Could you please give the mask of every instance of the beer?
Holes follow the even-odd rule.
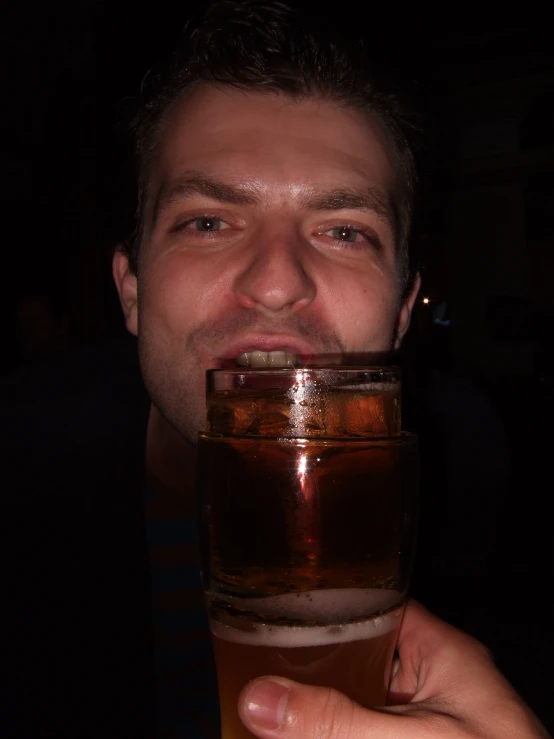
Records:
[[[401,607],[369,619],[347,623],[331,623],[324,626],[313,626],[299,618],[288,621],[281,619],[279,624],[267,623],[267,616],[255,612],[259,604],[245,600],[223,611],[209,605],[215,654],[217,665],[222,721],[222,739],[241,739],[252,736],[244,727],[237,714],[238,697],[244,685],[256,677],[272,674],[309,684],[334,687],[363,705],[383,705],[385,701],[391,663],[401,616]],[[325,614],[326,607],[333,613],[333,600],[341,603],[343,609],[354,608],[351,615],[356,613],[360,594],[354,590],[329,591],[321,590],[310,593],[276,596],[282,602],[271,605],[277,611],[293,613],[297,605],[297,617],[303,614],[301,599],[315,604],[319,615]],[[371,591],[363,594],[367,598],[374,594],[374,606],[379,613],[378,606],[394,600],[390,591]]]
[[[217,664],[224,739],[249,737],[237,716],[237,696],[248,681],[267,673],[336,689],[365,705],[384,705],[391,663],[410,574],[415,536],[417,477],[417,448],[415,438],[400,432],[399,378],[386,372],[331,369],[267,372],[208,372],[207,432],[199,435],[198,478],[202,572]],[[391,376],[393,381],[380,383],[373,379]]]
[[[399,437],[395,439],[285,439],[223,438],[201,435],[199,443],[199,488],[203,506],[201,551],[206,590],[211,592],[253,598],[331,588],[376,588],[405,592],[410,572],[414,537],[417,470],[416,448],[412,437]],[[372,617],[372,609],[358,616]]]
[[[416,467],[416,451],[412,438],[347,440],[220,438],[202,436],[199,444],[200,492],[206,504],[201,541],[207,544],[202,557],[208,608],[217,664],[224,739],[248,736],[237,715],[237,697],[247,681],[264,674],[274,674],[303,682],[333,687],[366,705],[381,705],[385,702],[389,671],[408,580],[414,542]]]
[[[398,383],[366,386],[344,384],[324,392],[319,384],[306,379],[303,372],[298,371],[298,378],[290,388],[272,387],[280,379],[277,373],[267,372],[266,383],[270,386],[252,388],[223,390],[209,393],[208,400],[206,432],[235,435],[286,437],[385,437],[399,435],[401,427],[400,387]]]

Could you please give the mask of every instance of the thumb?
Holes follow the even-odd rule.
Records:
[[[363,739],[418,739],[417,724],[413,716],[390,713],[384,710],[374,710],[366,709],[332,688],[308,686],[282,678],[270,676],[254,680],[243,689],[239,698],[239,715],[246,727],[259,739]],[[400,711],[396,708],[390,711]]]

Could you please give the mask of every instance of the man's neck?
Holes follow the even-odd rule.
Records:
[[[147,431],[146,454],[146,474],[167,489],[172,489],[185,496],[192,501],[194,497],[194,485],[196,454],[195,448],[180,435],[166,420],[155,406],[151,403]]]

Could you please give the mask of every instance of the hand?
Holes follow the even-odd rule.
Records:
[[[239,699],[239,715],[248,729],[259,739],[404,739],[507,739],[548,739],[548,733],[497,669],[488,650],[476,640],[442,621],[414,602],[409,602],[406,608],[397,646],[399,658],[394,666],[389,696],[390,705],[385,708],[365,709],[338,692],[328,688],[307,686],[277,677],[264,677],[253,681],[244,688]]]

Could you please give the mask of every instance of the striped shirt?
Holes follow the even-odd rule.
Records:
[[[216,673],[198,563],[196,518],[186,506],[185,496],[164,486],[158,479],[149,476],[144,491],[145,524],[149,550],[152,587],[152,610],[154,634],[154,654],[158,692],[159,736],[164,739],[203,739],[220,736]]]

